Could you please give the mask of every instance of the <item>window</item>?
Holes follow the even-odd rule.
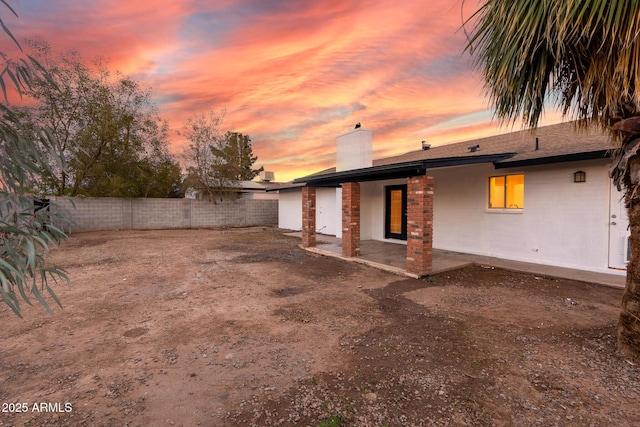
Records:
[[[394,185],[385,187],[385,238],[407,240],[407,185]]]
[[[389,211],[390,221],[389,228],[390,233],[396,234],[400,234],[402,231],[402,224],[403,202],[403,193],[401,189],[396,190],[390,190],[390,207]]]
[[[522,209],[524,206],[524,174],[516,174],[512,175],[495,176],[489,178],[489,208],[496,209]]]

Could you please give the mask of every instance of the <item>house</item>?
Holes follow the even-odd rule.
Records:
[[[267,192],[270,188],[278,185],[278,183],[274,182],[274,173],[263,171],[260,175],[260,181],[252,181],[246,180],[238,181],[236,187],[228,189],[228,191],[236,193],[239,198],[248,199],[271,200],[277,200],[279,195],[275,192]],[[207,194],[203,191],[190,187],[185,192],[185,199],[203,200],[208,198]]]
[[[279,186],[279,227],[302,231],[302,246],[315,246],[317,232],[342,237],[342,256],[358,257],[361,240],[374,240],[407,245],[407,271],[420,275],[430,274],[433,248],[583,270],[624,275],[628,256],[628,223],[620,192],[613,186],[608,174],[611,144],[607,135],[597,130],[577,130],[572,122],[430,148],[424,141],[418,150],[397,156],[372,160],[373,132],[360,127],[338,137],[336,141],[336,167],[294,180],[291,184]]]

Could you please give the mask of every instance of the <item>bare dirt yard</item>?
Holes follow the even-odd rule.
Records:
[[[505,271],[485,266],[473,266],[421,280],[403,278],[361,265],[303,252],[298,239],[283,236],[279,229],[253,229],[102,232],[75,234],[50,258],[69,272],[74,286],[55,288],[65,307],[48,314],[39,306],[25,307],[23,321],[1,305],[0,392],[0,426],[171,426],[516,426],[640,426],[640,371],[616,352],[614,334],[622,291],[591,284]]]

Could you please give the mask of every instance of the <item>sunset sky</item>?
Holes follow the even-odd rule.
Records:
[[[154,101],[172,128],[171,152],[181,154],[185,142],[177,133],[189,116],[199,112],[227,110],[223,128],[250,135],[258,165],[274,172],[278,181],[286,181],[335,165],[335,137],[350,130],[358,122],[374,132],[374,158],[416,150],[424,139],[434,146],[513,130],[493,123],[479,74],[471,68],[469,55],[464,53],[465,33],[459,28],[478,6],[475,0],[444,0],[432,1],[372,0],[365,2],[353,0],[129,0],[8,0],[20,18],[10,17],[3,8],[1,16],[19,40],[44,38],[58,51],[77,50],[87,61],[99,55],[108,59],[110,67],[153,87]],[[550,109],[542,124],[559,123],[560,115]]]

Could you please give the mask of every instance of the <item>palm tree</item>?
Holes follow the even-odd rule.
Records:
[[[474,21],[466,49],[471,55],[475,65],[483,74],[486,91],[499,120],[512,124],[521,119],[525,125],[535,129],[547,101],[556,101],[566,118],[579,119],[580,126],[598,125],[610,131],[617,148],[614,153],[610,174],[619,189],[624,189],[630,224],[632,257],[627,269],[626,285],[617,332],[619,351],[634,361],[640,362],[640,152],[640,18],[640,0],[484,0],[479,9],[464,25],[468,28]]]

